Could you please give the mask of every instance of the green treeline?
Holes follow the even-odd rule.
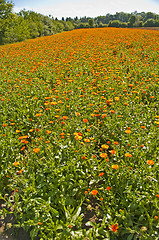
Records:
[[[27,39],[38,38],[36,37],[47,36],[51,35],[65,31],[69,31],[74,29],[96,27],[120,27],[124,28],[129,27],[159,27],[159,15],[151,12],[146,12],[148,13],[143,12],[139,13],[135,11],[134,13],[130,13],[118,12],[114,15],[110,14],[106,14],[105,16],[99,16],[94,18],[86,17],[79,18],[77,17],[74,18],[68,17],[66,19],[62,18],[62,20],[55,19],[51,16],[45,16],[39,13],[33,11],[29,11],[23,10],[18,13],[13,13],[13,4],[5,0],[0,0],[0,45],[5,44],[22,41]]]

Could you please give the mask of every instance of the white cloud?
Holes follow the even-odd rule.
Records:
[[[154,2],[159,0],[152,1],[150,0],[111,0],[113,1],[105,0],[82,0],[78,1],[68,0],[70,1],[59,2],[55,4],[50,4],[45,6],[33,8],[29,8],[29,6],[23,7],[28,10],[32,10],[36,12],[39,12],[45,15],[51,15],[55,18],[56,17],[60,19],[62,18],[60,17],[77,17],[75,16],[81,17],[85,16],[89,17],[94,17],[102,15],[107,15],[105,14],[110,13],[114,14],[114,13],[123,11],[124,12],[133,12],[136,10],[139,12],[145,11],[146,12],[152,11],[151,12],[159,13],[159,11],[158,4]],[[18,12],[19,8],[14,7],[15,11]]]

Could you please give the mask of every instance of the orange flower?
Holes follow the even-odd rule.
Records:
[[[154,161],[153,160],[149,160],[146,162],[150,165],[154,165]]]
[[[158,218],[158,216],[153,217],[157,220]]]
[[[51,105],[57,105],[57,102],[51,102]]]
[[[29,132],[33,132],[34,130],[35,129],[30,129]]]
[[[26,134],[25,136],[21,136],[18,138],[19,140],[28,138],[28,136]]]
[[[105,189],[109,191],[111,188],[109,186]]]
[[[21,174],[23,170],[24,169],[22,169],[18,171],[17,174]]]
[[[125,157],[131,157],[133,156],[129,153],[127,153],[126,152]]]
[[[114,150],[109,151],[111,152],[111,155],[113,155],[117,152]]]
[[[107,157],[107,153],[102,153],[101,152],[100,157],[105,158]]]
[[[114,110],[110,110],[111,113],[115,113],[115,111]]]
[[[114,144],[117,145],[120,143],[116,141],[115,140]]]
[[[52,131],[48,130],[46,130],[47,135],[48,134],[51,134]]]
[[[25,148],[25,147],[24,145],[21,149],[22,152]]]
[[[16,162],[13,163],[14,166],[16,166],[20,164],[20,163],[16,161]]]
[[[142,130],[143,129],[147,128],[145,126],[141,126]]]
[[[116,224],[111,226],[111,228],[113,232],[117,232],[118,228],[118,224],[116,222]]]
[[[159,194],[156,194],[156,197],[159,198]]]
[[[37,153],[41,150],[39,148],[35,148],[34,147],[33,152]]]
[[[87,123],[89,121],[87,119],[83,119],[83,122]]]
[[[63,120],[67,120],[68,117],[67,116],[63,116],[62,118]]]
[[[105,144],[101,146],[102,148],[107,149],[109,148],[109,146]]]
[[[104,174],[104,172],[102,172],[98,175],[101,176],[105,175]]]
[[[98,191],[96,190],[92,190],[91,193],[93,195],[97,195]]]
[[[112,169],[118,169],[120,167],[117,165],[112,165]]]
[[[80,136],[76,135],[75,138],[77,140],[81,140],[83,138]]]
[[[84,139],[84,142],[89,143],[90,141],[90,139]]]
[[[16,133],[20,133],[21,131],[20,130],[16,130]]]
[[[126,130],[125,133],[130,134],[131,132],[131,130]]]

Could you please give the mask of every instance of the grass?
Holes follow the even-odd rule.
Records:
[[[0,82],[1,80],[0,104],[0,148],[1,156],[0,165],[1,197],[6,207],[0,210],[3,217],[10,214],[11,208],[16,220],[14,226],[16,228],[22,228],[30,232],[31,239],[35,239],[38,235],[39,239],[78,239],[143,240],[158,239],[159,217],[159,195],[158,138],[159,134],[158,95],[159,67],[158,61],[159,35],[158,31],[135,29],[122,29],[109,28],[105,29],[82,29],[4,46],[0,48],[1,61]]]

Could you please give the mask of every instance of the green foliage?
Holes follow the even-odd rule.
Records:
[[[13,11],[13,4],[7,1],[7,2],[4,0],[0,0],[0,19],[7,19],[12,11]]]
[[[155,20],[151,18],[152,19],[149,19],[145,22],[143,26],[146,27],[159,27],[159,21],[155,21]]]
[[[108,25],[108,27],[117,27],[117,28],[121,27],[121,22],[118,20],[112,20],[114,21],[110,21]]]
[[[134,27],[133,26],[136,20],[136,16],[135,15],[131,15],[131,18],[130,16],[128,24],[130,27]]]
[[[92,28],[94,25],[94,19],[90,18],[88,21],[89,26]]]

